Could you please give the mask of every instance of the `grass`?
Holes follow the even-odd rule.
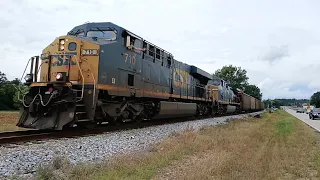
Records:
[[[16,126],[16,125],[18,121],[19,112],[17,111],[0,111],[0,132],[4,131],[8,131],[23,130],[23,128],[20,128]]]
[[[293,125],[294,121],[293,122],[292,117],[287,117],[283,119],[275,122],[275,124],[277,128],[277,134],[281,136],[289,136],[294,130],[294,123]]]
[[[160,143],[155,145],[150,151],[123,156],[121,156],[106,160],[102,163],[92,164],[81,164],[76,166],[72,166],[68,163],[58,163],[54,161],[51,166],[43,167],[37,174],[38,179],[134,179],[224,179],[319,179],[320,166],[319,135],[301,121],[281,110],[271,113],[264,113],[261,118],[251,117],[247,119],[233,121],[225,125],[202,128],[198,133],[190,129],[180,133],[176,133]]]

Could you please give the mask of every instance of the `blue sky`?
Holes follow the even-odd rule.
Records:
[[[173,54],[176,59],[199,67],[211,73],[225,65],[233,65],[240,66],[248,71],[249,82],[260,87],[265,98],[308,98],[315,92],[320,89],[319,73],[320,67],[320,27],[318,20],[320,13],[320,1],[314,0],[284,0],[280,1],[272,0],[257,1],[253,0],[177,0],[173,1],[169,0],[156,1],[152,0],[93,0],[89,1],[77,0],[57,0],[53,1],[31,0],[17,0],[13,1],[3,0],[0,4],[0,52],[2,56],[0,60],[0,70],[7,74],[9,78],[20,77],[24,69],[25,64],[30,56],[40,54],[41,50],[57,37],[65,34],[75,26],[87,22],[97,22],[110,21],[130,30]]]

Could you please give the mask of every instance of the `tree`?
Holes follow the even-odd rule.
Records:
[[[11,83],[17,85],[21,85],[22,84],[20,80],[17,78],[16,78],[9,83]]]
[[[263,101],[265,108],[266,108],[270,106],[271,108],[272,104],[272,100],[268,99],[269,100],[265,100]]]
[[[13,96],[13,106],[17,109],[18,109],[22,106],[21,105],[20,99],[23,99],[23,95],[27,93],[29,91],[29,87],[25,85],[23,85],[19,80],[20,84],[19,83],[20,87],[19,88],[17,84],[16,87],[18,88]]]
[[[5,74],[1,72],[0,73],[0,110],[13,110],[18,109],[19,105],[18,98],[18,87],[20,86],[23,92],[19,93],[21,94],[27,91],[26,88],[27,87],[22,86],[22,84],[19,79],[15,78],[17,79],[10,81],[8,81]]]
[[[320,107],[320,92],[318,92],[314,93],[311,97],[310,104],[313,105],[318,108]]]
[[[272,102],[272,106],[279,108],[280,108],[281,105],[282,107],[281,101],[277,100],[273,100]]]
[[[260,91],[259,87],[258,87],[254,85],[247,85],[246,87],[245,85],[245,89],[244,92],[249,95],[259,99],[261,100],[262,96],[262,93]]]
[[[11,110],[16,109],[14,105],[14,103],[13,98],[17,90],[16,87],[16,85],[8,83],[6,83],[1,87],[0,102],[0,110]]]
[[[223,66],[222,68],[215,71],[214,76],[215,76],[224,80],[228,81],[231,87],[235,90],[238,88],[239,89],[244,90],[246,85],[248,85],[248,84],[247,80],[249,79],[246,74],[247,72],[246,70],[242,69],[240,68],[242,67],[237,67],[230,65],[228,66]]]
[[[0,88],[2,84],[3,85],[6,81],[7,83],[7,79],[5,74],[0,71]]]

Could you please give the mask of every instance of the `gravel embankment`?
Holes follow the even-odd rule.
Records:
[[[49,140],[45,142],[34,144],[30,143],[29,145],[19,145],[15,147],[4,147],[0,146],[0,179],[7,176],[15,175],[33,174],[37,168],[42,163],[48,163],[56,156],[67,156],[72,163],[96,161],[99,161],[116,154],[129,153],[134,151],[147,149],[151,147],[151,145],[160,141],[167,137],[174,132],[179,132],[187,128],[199,129],[204,126],[211,125],[215,125],[228,122],[230,120],[248,117],[248,115],[238,115],[200,120],[195,121],[181,122],[173,124],[160,125],[141,129],[136,129],[118,132],[113,132],[105,134],[93,136],[75,138],[54,140]],[[260,111],[255,113],[250,113],[253,115],[261,113]]]

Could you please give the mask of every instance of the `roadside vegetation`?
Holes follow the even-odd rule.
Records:
[[[279,110],[273,113],[265,113],[259,118],[250,117],[244,120],[237,120],[225,125],[204,128],[197,132],[195,132],[190,129],[183,132],[174,134],[167,139],[160,143],[155,145],[150,151],[131,155],[117,157],[113,159],[109,159],[102,163],[94,164],[81,164],[73,167],[69,162],[62,158],[56,158],[51,165],[40,168],[37,175],[37,179],[229,179],[295,179],[300,178],[315,179],[319,178],[320,165],[319,134],[297,119],[282,110]]]

